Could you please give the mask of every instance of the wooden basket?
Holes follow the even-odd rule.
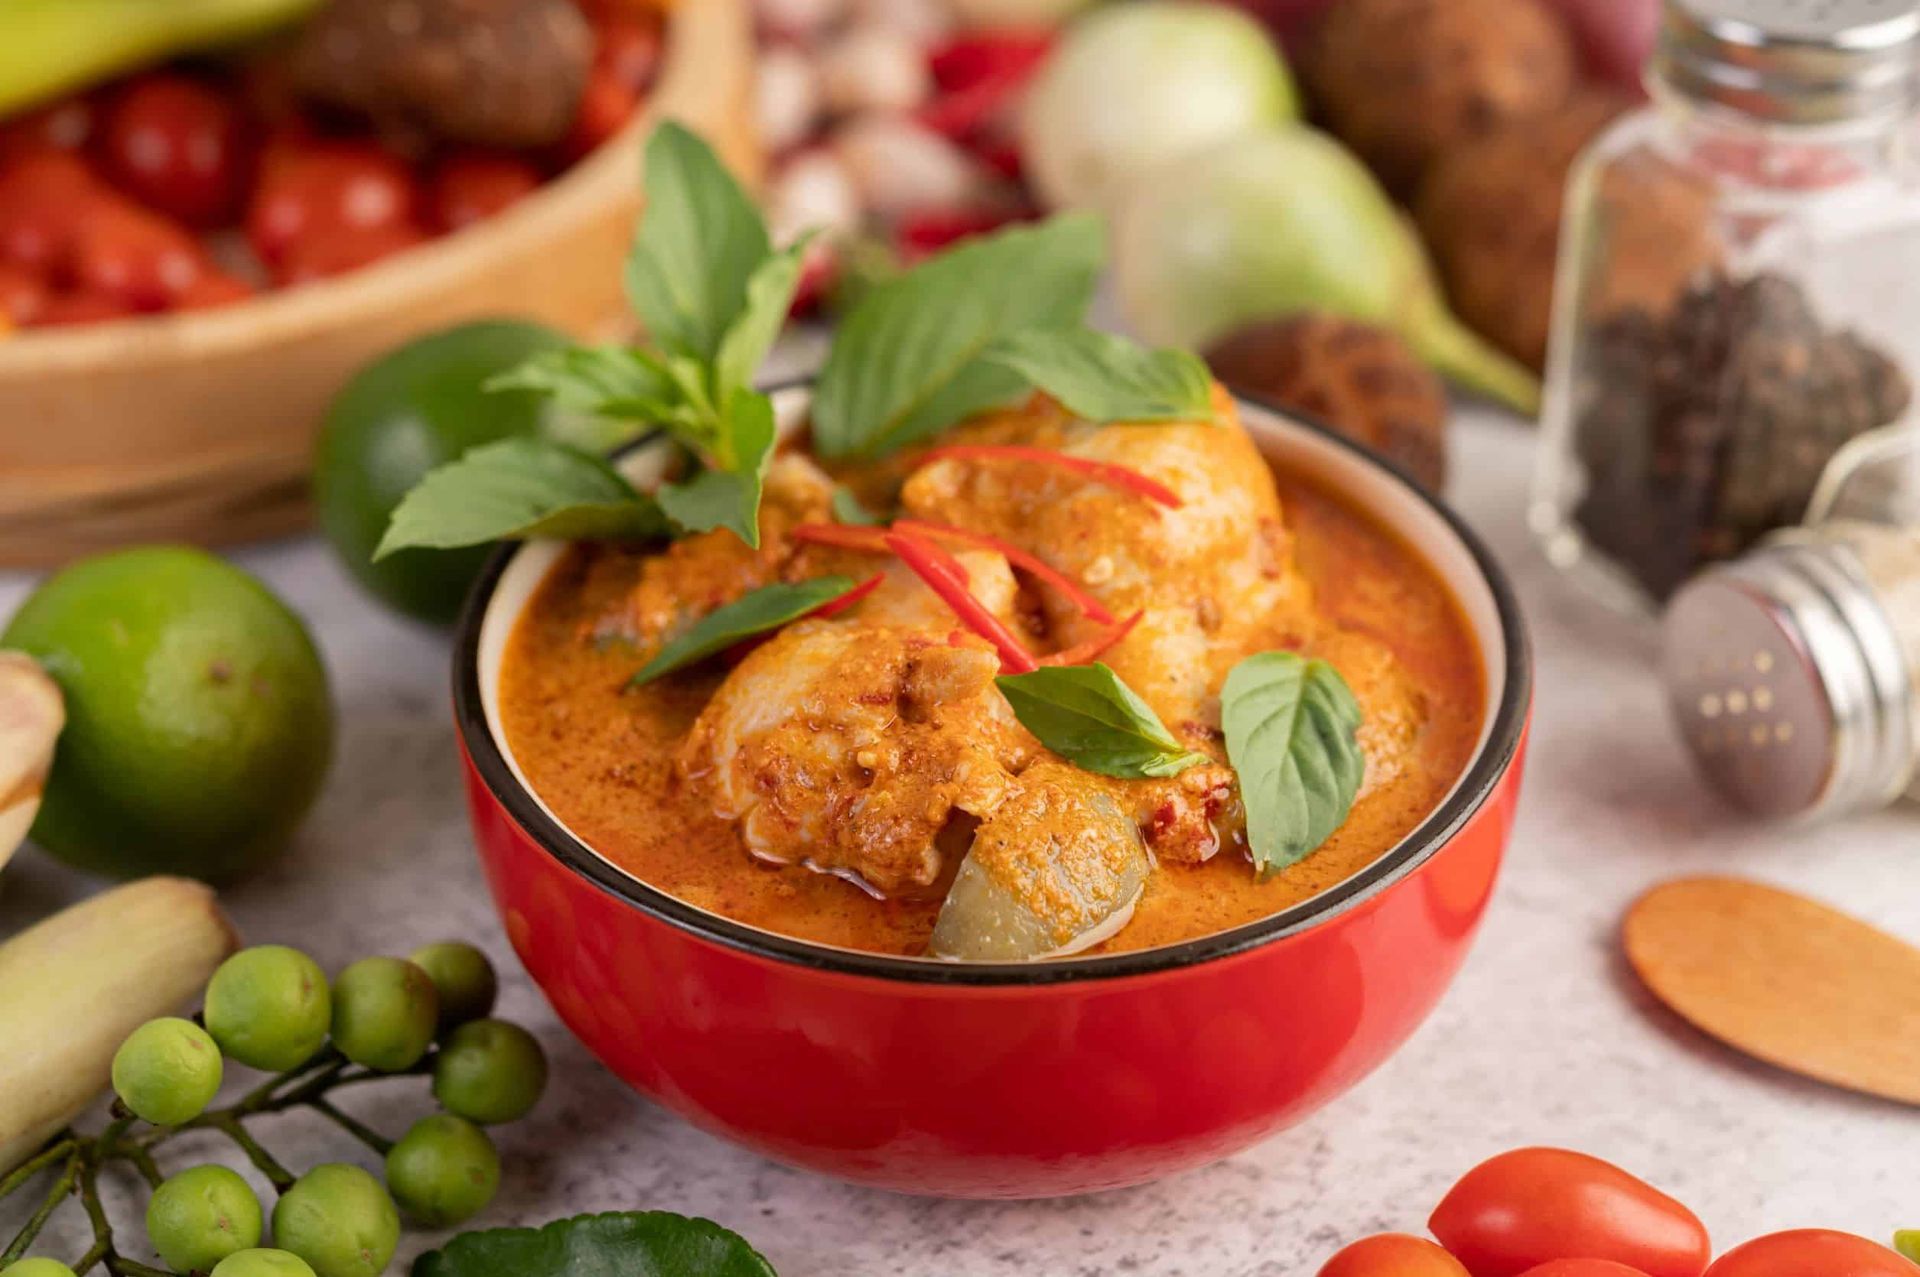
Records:
[[[585,338],[610,336],[628,322],[620,269],[639,209],[640,144],[654,122],[671,116],[704,134],[744,178],[757,178],[760,159],[752,115],[752,35],[746,0],[683,0],[670,20],[661,77],[646,112],[600,150],[514,207],[473,227],[344,276],[215,311],[138,318],[69,329],[30,331],[0,341],[0,566],[48,565],[132,541],[181,540],[213,545],[288,533],[308,523],[308,476],[314,433],[330,399],[349,376],[373,357],[414,336],[465,320],[508,315],[543,322]]]

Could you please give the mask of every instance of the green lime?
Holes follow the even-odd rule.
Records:
[[[475,945],[450,941],[424,946],[410,955],[410,960],[429,973],[439,994],[439,1027],[443,1032],[466,1022],[486,1016],[492,1009],[498,994],[497,976],[489,959]]]
[[[522,1027],[505,1021],[486,1019],[463,1024],[449,1036],[434,1064],[433,1093],[442,1106],[450,1112],[480,1124],[496,1124],[518,1120],[535,1107],[547,1081],[547,1062],[538,1041]]]
[[[316,1277],[313,1268],[297,1256],[285,1250],[269,1248],[255,1248],[237,1252],[220,1261],[212,1270],[210,1277]]]
[[[43,582],[15,615],[0,643],[37,657],[64,690],[68,717],[32,836],[43,848],[81,869],[123,878],[170,872],[220,882],[259,864],[284,847],[319,793],[333,747],[333,716],[324,669],[302,621],[256,579],[217,557],[186,547],[147,547],[98,556],[69,566]]]
[[[403,345],[360,371],[333,401],[320,433],[315,468],[315,493],[321,527],[350,573],[375,596],[404,614],[437,624],[452,621],[489,550],[485,547],[459,550],[405,550],[374,564],[371,557],[399,500],[431,469],[456,459],[473,447],[511,437],[547,432],[552,409],[549,397],[530,391],[487,392],[484,383],[540,352],[570,346],[568,338],[544,327],[509,321],[484,321],[458,326]]]
[[[125,1107],[143,1120],[156,1125],[175,1126],[201,1115],[220,1088],[223,1072],[220,1050],[211,1036],[196,1024],[182,1018],[169,1017],[151,1020],[134,1031],[120,1046],[111,1063],[112,1086]]]
[[[49,1258],[39,1257],[28,1257],[20,1260],[0,1270],[7,1277],[75,1277],[73,1270],[65,1264]]]
[[[227,958],[216,970],[206,992],[203,1013],[209,1032],[227,1054],[247,1066],[270,1072],[289,1070],[311,1058],[324,1044],[331,1021],[331,995],[323,969],[306,954],[286,946],[266,945],[248,948]]]
[[[353,963],[337,975],[333,987],[332,1039],[335,1047],[351,1061],[382,1072],[399,1072],[418,1062],[432,1043],[439,1015],[437,991],[430,975],[411,961],[388,957],[371,957]]]
[[[179,1272],[206,1271],[230,1255],[259,1245],[264,1221],[259,1201],[244,1179],[228,1167],[208,1163],[171,1176],[156,1189],[146,1211],[146,1228],[152,1245],[170,1267]]]
[[[400,1223],[396,1205],[377,1179],[356,1165],[337,1163],[316,1166],[284,1193],[274,1208],[272,1220],[275,1243],[311,1265],[318,1277],[376,1277],[385,1270],[399,1243]]]
[[[417,1121],[387,1154],[385,1165],[387,1185],[400,1206],[419,1222],[430,1227],[447,1227],[464,1222],[482,1211],[494,1197],[500,1183],[500,1160],[491,1139],[479,1127],[461,1117],[439,1113]]]

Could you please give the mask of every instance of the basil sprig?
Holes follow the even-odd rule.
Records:
[[[662,1211],[578,1215],[537,1228],[501,1228],[468,1232],[415,1260],[411,1277],[583,1277],[589,1273],[633,1277],[776,1277],[770,1263],[741,1237],[711,1221]]]
[[[663,645],[631,681],[631,686],[640,686],[720,652],[749,637],[784,626],[852,589],[855,583],[846,577],[824,576],[797,583],[774,583],[757,589],[705,615],[683,633]]]
[[[1276,871],[1297,862],[1322,845],[1345,820],[1362,783],[1366,764],[1356,738],[1362,714],[1346,682],[1329,663],[1288,652],[1267,652],[1245,658],[1231,670],[1220,693],[1227,755],[1237,774],[1253,859],[1263,871]]]
[[[987,360],[1018,373],[1079,417],[1096,422],[1209,420],[1213,415],[1210,376],[1200,358],[1185,351],[1144,349],[1116,335],[1086,328],[1017,331],[996,341],[986,352]]]
[[[1187,749],[1174,738],[1149,705],[1104,663],[1080,666],[1045,667],[1026,674],[1000,676],[996,682],[1021,724],[1047,747],[1067,761],[1086,770],[1121,779],[1174,776],[1192,766],[1210,761],[1206,755]]]
[[[548,440],[510,439],[479,447],[429,473],[397,506],[373,558],[377,561],[400,549],[411,547],[449,548],[483,543],[498,539],[543,536],[576,539],[646,540],[665,535],[669,528],[659,507],[599,457]]]

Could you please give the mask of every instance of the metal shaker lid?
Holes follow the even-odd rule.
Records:
[[[1781,541],[1695,577],[1670,602],[1664,621],[1663,675],[1674,717],[1701,770],[1731,801],[1767,816],[1823,814],[1881,806],[1902,792],[1914,774],[1913,685],[1892,623],[1848,548],[1830,543]]]
[[[1653,65],[1658,78],[1690,97],[1712,102],[1761,118],[1800,124],[1833,123],[1911,109],[1920,77],[1920,9],[1910,0],[1668,0]]]

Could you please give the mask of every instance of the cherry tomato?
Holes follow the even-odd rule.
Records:
[[[1548,1260],[1571,1258],[1608,1259],[1642,1270],[1648,1277],[1700,1277],[1712,1252],[1705,1227],[1688,1208],[1610,1163],[1571,1151],[1547,1148],[1526,1148],[1498,1155],[1468,1172],[1447,1194],[1428,1221],[1431,1233],[1477,1277],[1515,1277]]]
[[[1608,1260],[1596,1259],[1560,1259],[1551,1261],[1528,1270],[1522,1277],[1647,1277],[1640,1270]]]
[[[641,93],[604,68],[596,66],[590,74],[572,127],[560,146],[561,154],[570,161],[582,158],[619,131],[639,106]]]
[[[1381,1234],[1356,1241],[1335,1254],[1319,1271],[1318,1277],[1468,1277],[1467,1271],[1452,1255],[1430,1241],[1404,1234]]]
[[[104,121],[101,151],[106,174],[123,189],[151,207],[193,226],[211,226],[230,220],[239,205],[245,180],[243,127],[240,113],[226,96],[197,79],[174,73],[155,73],[135,80],[115,98]]]
[[[25,155],[0,168],[0,259],[53,277],[65,271],[71,253],[76,225],[83,208],[103,196],[103,189],[83,162],[71,153],[48,150]]]
[[[246,219],[247,236],[259,254],[269,262],[278,262],[296,241],[349,232],[367,232],[414,227],[419,196],[411,172],[402,161],[374,144],[337,142],[288,143],[267,153]]]
[[[475,151],[457,153],[442,161],[435,173],[428,197],[431,224],[443,231],[453,231],[491,216],[532,192],[541,182],[540,172],[529,162],[516,156]]]
[[[21,267],[0,262],[0,317],[16,327],[24,327],[36,323],[50,298],[44,281],[38,275]]]
[[[173,309],[183,311],[217,308],[249,299],[256,295],[256,290],[244,280],[222,272],[213,271],[203,275],[186,288],[174,299]]]
[[[86,324],[127,317],[137,312],[118,298],[104,293],[84,290],[56,295],[50,298],[40,312],[37,322],[37,326],[46,327]]]
[[[324,230],[296,241],[286,250],[276,273],[276,280],[281,286],[291,287],[347,273],[424,242],[428,237],[419,227],[409,224],[350,229]]]
[[[654,80],[662,50],[662,39],[659,24],[630,15],[615,13],[594,20],[596,43],[594,63],[609,75],[637,92],[647,89]]]
[[[1708,1277],[1917,1277],[1920,1267],[1897,1253],[1865,1238],[1835,1231],[1810,1229],[1781,1232],[1756,1239],[1727,1252],[1708,1269]]]
[[[12,159],[40,150],[78,151],[84,148],[92,137],[95,125],[95,112],[91,101],[85,98],[70,98],[36,110],[0,126],[0,159]]]
[[[164,309],[204,274],[209,267],[198,243],[184,228],[148,209],[120,199],[108,198],[90,204],[74,226],[71,274],[81,289],[115,297],[130,309],[146,311]]]

